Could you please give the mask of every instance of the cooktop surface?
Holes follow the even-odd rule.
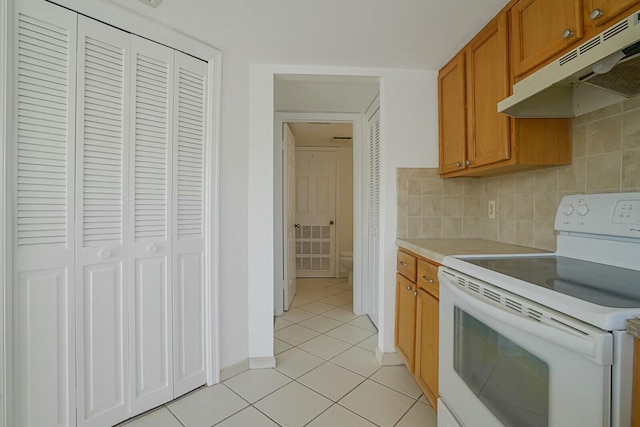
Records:
[[[640,308],[640,271],[618,267],[561,256],[537,256],[535,257],[490,257],[466,258],[465,261],[517,279],[586,301],[602,306],[617,308]]]

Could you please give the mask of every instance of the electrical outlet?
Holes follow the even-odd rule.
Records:
[[[496,204],[495,200],[490,200],[488,203],[488,218],[491,219],[495,219],[496,217]]]

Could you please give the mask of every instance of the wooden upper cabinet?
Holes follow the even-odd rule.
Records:
[[[632,12],[631,8],[635,6],[640,7],[640,1],[636,0],[584,0],[584,18],[585,26],[600,27],[605,24],[615,24],[614,18],[622,19]],[[602,28],[597,28],[596,33],[603,30]]]
[[[466,116],[465,107],[466,103],[465,80],[465,51],[458,54],[446,65],[440,70],[438,78],[439,108],[439,174],[445,174],[465,169],[465,165],[467,149],[466,138]]]
[[[565,49],[581,40],[584,34],[583,27],[583,0],[518,0],[511,9],[511,51],[514,76],[519,77],[543,63]],[[605,1],[604,3],[620,3],[624,1]]]
[[[467,102],[468,157],[467,166],[473,168],[487,165],[509,159],[510,153],[509,117],[497,112],[497,103],[509,95],[508,30],[508,26],[506,14],[498,14],[469,44],[466,51]]]

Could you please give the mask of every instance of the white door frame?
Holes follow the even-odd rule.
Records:
[[[286,249],[284,245],[286,241],[283,224],[285,220],[283,208],[283,177],[284,171],[282,161],[282,131],[284,123],[307,122],[326,122],[351,123],[353,127],[353,186],[354,218],[354,241],[353,254],[354,258],[353,281],[353,306],[355,314],[362,314],[362,274],[364,249],[363,242],[364,235],[362,227],[357,226],[366,215],[365,207],[362,203],[363,193],[362,187],[363,175],[366,171],[363,167],[363,150],[365,145],[362,139],[363,114],[357,113],[315,113],[293,112],[276,112],[274,122],[274,257],[274,285],[273,289],[274,301],[274,315],[281,315],[283,311],[283,294],[286,283],[284,264]]]

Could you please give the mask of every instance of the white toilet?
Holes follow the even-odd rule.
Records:
[[[340,259],[340,263],[344,269],[348,271],[348,281],[349,285],[353,286],[353,255],[352,251],[347,251],[349,252],[344,252],[340,253],[339,257]]]

